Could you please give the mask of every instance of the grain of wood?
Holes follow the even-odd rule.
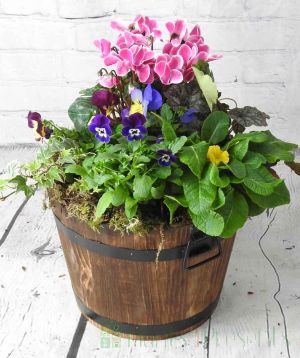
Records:
[[[71,286],[67,275],[65,263],[51,212],[42,210],[41,200],[43,194],[39,191],[28,203],[20,214],[11,230],[7,239],[0,248],[0,270],[1,274],[0,283],[0,357],[35,357],[46,356],[50,358],[64,357],[68,352],[79,317],[79,313],[72,292]],[[40,250],[38,259],[35,249],[41,246],[48,241],[48,246]]]
[[[190,333],[163,341],[130,341],[105,333],[88,323],[78,354],[79,358],[108,357],[112,358],[139,357],[154,358],[167,357],[184,358],[201,357],[219,358],[262,357],[267,358],[288,357],[287,353],[283,319],[278,305],[273,296],[278,290],[278,283],[273,268],[263,255],[259,245],[259,240],[276,212],[276,217],[266,234],[261,241],[262,248],[275,267],[280,280],[281,289],[277,297],[281,303],[287,327],[290,354],[291,358],[297,358],[300,347],[300,328],[299,324],[300,306],[300,254],[299,235],[300,179],[288,170],[279,170],[286,179],[292,196],[291,204],[274,210],[271,217],[264,215],[249,221],[237,236],[219,304],[211,319],[209,343],[209,353],[207,347],[209,322]],[[41,211],[41,193],[36,198],[32,198],[23,210],[12,229],[7,239],[0,249],[0,269],[2,273],[0,280],[0,357],[23,357],[65,357],[70,346],[79,318],[79,312],[74,300],[62,252],[59,247],[58,238],[51,213]],[[2,231],[20,203],[21,198],[0,205],[1,225]],[[45,249],[56,250],[56,254],[45,256],[39,260],[29,252],[46,243],[51,236],[50,244]],[[16,157],[28,155],[20,149]],[[16,150],[5,157],[14,158]]]

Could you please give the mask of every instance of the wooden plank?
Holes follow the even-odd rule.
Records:
[[[161,357],[168,358],[181,357],[190,358],[194,357],[201,358],[207,358],[207,342],[209,322],[206,322],[205,324],[193,331],[181,336],[164,340],[152,341],[144,341],[130,340],[123,338],[116,337],[110,334],[100,330],[96,327],[90,324],[88,324],[79,349],[78,358],[91,358],[106,357],[115,358],[119,357],[126,358],[137,358],[141,357],[146,358]]]
[[[300,288],[300,261],[300,245],[296,245],[299,237],[300,227],[299,218],[300,178],[290,173],[288,169],[280,168],[281,177],[287,177],[287,182],[292,194],[292,200],[290,205],[277,208],[269,215],[263,215],[253,219],[240,231],[236,240],[220,303],[211,321],[210,350],[210,357],[218,357],[222,350],[222,357],[293,357],[297,357],[300,346],[300,326],[298,318],[300,314],[299,296]]]
[[[18,217],[7,238],[0,249],[0,270],[1,274],[0,283],[0,357],[38,357],[44,355],[48,357],[63,357],[67,355],[80,315],[74,299],[53,217],[51,211],[42,211],[42,193],[38,192],[28,203]]]

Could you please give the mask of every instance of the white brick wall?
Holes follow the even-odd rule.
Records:
[[[25,120],[28,110],[36,110],[61,124],[70,124],[67,115],[67,108],[80,89],[94,84],[97,79],[97,72],[101,66],[101,60],[93,44],[94,38],[104,37],[113,38],[117,36],[109,28],[110,19],[131,20],[138,12],[157,17],[161,25],[168,19],[183,17],[191,22],[200,24],[206,41],[215,53],[223,53],[224,58],[212,64],[216,80],[224,97],[235,97],[241,105],[254,105],[270,113],[272,118],[270,125],[276,134],[288,140],[300,142],[300,103],[298,96],[300,81],[300,0],[153,0],[149,1],[131,0],[0,0],[0,143],[15,142],[32,142],[32,133],[27,129]]]

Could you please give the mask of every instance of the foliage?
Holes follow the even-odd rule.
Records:
[[[289,193],[283,181],[275,175],[271,168],[281,160],[299,173],[299,164],[293,162],[296,145],[281,140],[272,135],[270,131],[256,131],[244,132],[244,128],[252,125],[265,126],[268,115],[252,107],[230,109],[218,100],[219,95],[208,62],[200,61],[185,69],[185,74],[193,77],[188,81],[166,84],[160,80],[163,75],[155,77],[151,85],[139,81],[133,69],[123,76],[113,76],[111,89],[98,85],[81,91],[79,96],[70,106],[69,115],[75,127],[71,129],[56,126],[53,122],[40,119],[32,113],[30,126],[36,130],[42,125],[51,135],[48,141],[41,135],[43,143],[35,160],[20,167],[15,176],[0,181],[0,190],[11,188],[15,191],[23,191],[27,197],[32,195],[37,187],[47,188],[57,200],[68,207],[69,211],[97,229],[102,221],[110,222],[111,227],[128,232],[144,232],[147,220],[155,224],[167,222],[171,224],[185,220],[191,222],[200,230],[211,236],[232,237],[245,223],[248,217],[260,214],[266,209],[289,203]],[[190,117],[190,124],[181,119],[188,110]]]

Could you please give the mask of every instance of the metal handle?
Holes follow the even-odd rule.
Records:
[[[222,251],[221,243],[220,242],[220,238],[208,236],[197,230],[193,230],[191,234],[191,238],[186,247],[184,256],[183,261],[183,270],[192,270],[206,263],[215,259],[221,255]],[[209,251],[217,245],[218,252],[214,255],[202,261],[190,266],[187,265],[187,260],[191,257],[199,255]]]

